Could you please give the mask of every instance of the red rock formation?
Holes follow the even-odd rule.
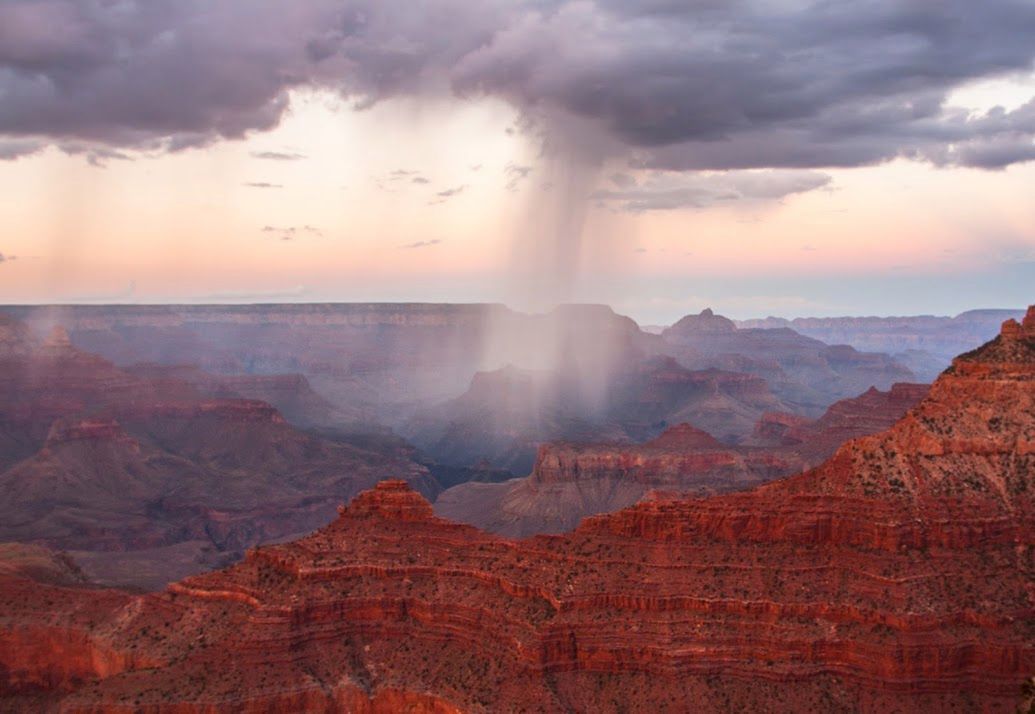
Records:
[[[213,375],[191,366],[166,366],[152,363],[132,365],[128,371],[150,380],[171,380],[189,384],[206,396],[223,399],[248,399],[259,400],[272,405],[291,423],[301,426],[340,426],[349,422],[349,417],[337,409],[313,390],[307,378],[300,374],[287,374]]]
[[[857,398],[838,402],[815,422],[785,413],[766,413],[756,426],[752,446],[725,446],[708,434],[685,423],[671,428],[655,439],[644,444],[612,443],[584,444],[565,442],[542,445],[531,476],[502,483],[463,483],[448,489],[437,498],[435,508],[437,514],[508,536],[526,536],[538,533],[559,533],[572,529],[586,516],[615,511],[637,502],[651,489],[705,495],[741,490],[814,466],[829,458],[844,441],[889,428],[923,397],[929,385],[896,384],[887,393],[872,389]]]
[[[550,372],[536,373],[511,367],[476,375],[468,391],[456,399],[418,414],[402,433],[434,458],[449,464],[471,464],[483,459],[517,473],[528,473],[533,466],[538,446],[548,441],[597,441],[644,440],[655,436],[669,424],[690,422],[730,442],[749,435],[755,422],[764,412],[787,407],[772,395],[763,379],[756,376],[718,370],[689,371],[670,358],[654,358],[634,363],[611,380],[594,400],[579,389],[578,377]]]
[[[896,382],[916,379],[909,369],[885,354],[859,351],[845,344],[829,345],[785,327],[773,329],[739,328],[730,320],[706,310],[699,315],[688,315],[663,332],[664,350],[690,369],[714,368],[744,372],[766,378],[774,394],[803,413],[816,415],[834,401],[858,394],[873,385],[884,389]]]
[[[618,513],[589,519],[572,534],[511,541],[435,517],[421,497],[392,481],[360,496],[327,527],[296,542],[253,549],[237,566],[184,580],[165,593],[138,597],[44,586],[16,578],[0,581],[0,671],[9,696],[31,696],[73,711],[121,711],[129,708],[175,711],[376,708],[378,702],[469,711],[1014,711],[1035,664],[1035,335],[1025,325],[956,360],[923,401],[888,432],[847,443],[829,462],[810,472],[746,492],[705,499],[654,499]]]
[[[810,465],[791,449],[728,447],[705,432],[685,423],[666,430],[661,436],[644,444],[555,442],[541,446],[531,476],[500,483],[463,483],[441,493],[435,503],[435,511],[441,516],[483,528],[502,535],[521,537],[541,533],[560,533],[572,529],[586,516],[615,511],[634,504],[652,489],[706,495],[742,489],[797,472]]]
[[[851,439],[881,431],[891,426],[903,416],[927,394],[930,385],[918,384],[896,383],[886,392],[872,388],[857,397],[836,402],[818,420],[810,421],[792,414],[780,413],[767,414],[756,424],[754,436],[748,443],[759,445],[782,445],[792,447],[812,466],[829,457],[842,444]]]
[[[408,447],[372,439],[353,444],[344,437],[323,438],[296,430],[272,405],[258,400],[207,396],[187,382],[164,376],[154,379],[119,369],[108,361],[76,349],[60,327],[40,343],[21,325],[5,317],[0,324],[0,540],[32,542],[69,550],[117,552],[155,548],[152,565],[160,569],[171,545],[195,543],[196,572],[214,559],[203,550],[213,547],[231,554],[255,543],[311,530],[333,516],[336,505],[391,473],[412,479],[430,497],[440,490],[425,468],[413,462]],[[137,584],[136,573],[128,569],[119,582]],[[177,563],[169,563],[170,573],[191,572]],[[144,567],[148,584],[161,580]]]

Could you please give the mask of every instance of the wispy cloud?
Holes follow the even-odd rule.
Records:
[[[292,152],[266,151],[261,151],[257,152],[251,152],[251,156],[258,159],[280,161],[295,161],[308,158],[304,154]]]
[[[440,198],[449,198],[458,195],[467,189],[467,185],[460,185],[452,188],[437,192],[436,196]]]
[[[440,204],[464,192],[467,188],[466,184],[436,192],[435,196],[429,203],[429,205],[433,205]]]
[[[442,239],[431,239],[433,240],[419,241],[412,243],[398,246],[401,249],[416,249],[433,246],[443,243]]]
[[[276,189],[283,188],[283,185],[266,182],[247,182],[242,185],[247,187],[265,189]]]
[[[323,230],[311,225],[307,224],[302,226],[287,226],[283,227],[270,225],[267,225],[262,228],[263,233],[278,235],[282,241],[289,241],[294,240],[299,233],[304,233],[315,236],[324,236]]]
[[[430,183],[430,179],[423,175],[422,171],[399,168],[391,171],[387,174],[380,177],[373,177],[373,180],[378,189],[390,193],[395,192],[397,188],[406,184],[425,185]]]
[[[511,191],[515,191],[519,185],[532,171],[532,166],[521,165],[510,162],[504,167],[504,173],[507,181],[506,186],[507,190]]]

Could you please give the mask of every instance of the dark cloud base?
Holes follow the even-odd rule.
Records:
[[[540,131],[557,152],[578,141],[593,151],[592,136],[605,136],[609,149],[627,151],[636,166],[678,170],[860,166],[905,156],[939,165],[997,168],[1035,159],[1035,101],[1009,112],[998,108],[977,116],[945,106],[950,91],[971,81],[1032,70],[1035,53],[1035,3],[1025,0],[914,2],[907,0],[734,1],[674,3],[654,0],[510,1],[297,0],[289,4],[265,0],[110,2],[106,0],[6,0],[0,12],[0,159],[30,155],[48,144],[63,145],[98,160],[121,157],[125,150],[174,151],[273,128],[281,120],[293,88],[334,90],[362,107],[392,96],[448,91],[460,97],[491,96],[507,99],[522,112],[521,129]],[[296,160],[304,157],[270,150],[255,155],[264,160]]]

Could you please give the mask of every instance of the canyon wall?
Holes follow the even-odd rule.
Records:
[[[850,442],[816,469],[748,491],[706,498],[658,497],[613,514],[591,517],[571,534],[514,541],[436,517],[429,503],[402,481],[386,481],[354,498],[327,527],[297,541],[254,549],[234,567],[186,579],[162,593],[139,596],[46,585],[15,577],[0,580],[0,685],[9,700],[61,706],[65,711],[209,711],[218,706],[250,711],[296,708],[333,712],[347,695],[360,711],[388,701],[444,711],[805,711],[1015,711],[1035,664],[1035,307],[1021,323],[1007,323],[997,339],[955,361],[918,405],[889,430]],[[80,633],[56,645],[58,632]]]

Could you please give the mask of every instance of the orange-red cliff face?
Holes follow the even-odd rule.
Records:
[[[401,481],[384,482],[353,500],[332,524],[296,542],[254,549],[238,566],[185,580],[163,593],[140,597],[43,585],[14,577],[0,580],[0,686],[13,698],[72,711],[209,711],[218,706],[248,711],[367,710],[412,704],[416,711],[966,711],[1013,711],[1035,666],[1035,309],[1027,319],[978,351],[959,357],[919,405],[889,431],[846,444],[829,462],[805,474],[746,492],[704,499],[658,499],[587,521],[572,534],[510,541],[433,516],[428,504]]]
[[[571,530],[586,516],[615,511],[633,504],[653,489],[703,496],[747,488],[805,469],[809,464],[791,448],[759,448],[726,446],[705,432],[685,423],[666,430],[661,436],[643,444],[613,443],[552,443],[540,447],[531,476],[499,483],[468,482],[449,489],[436,498],[435,510],[440,516],[471,524],[506,536],[517,537]]]
[[[819,419],[812,422],[786,413],[768,413],[757,423],[753,446],[728,446],[688,424],[673,426],[657,438],[643,444],[554,442],[540,447],[531,476],[500,483],[462,483],[447,490],[434,502],[437,514],[511,537],[570,531],[586,516],[616,511],[636,503],[651,489],[703,496],[741,490],[813,467],[832,455],[841,444],[852,438],[875,433],[892,425],[923,397],[929,385],[896,384],[887,393],[872,389],[861,396],[836,403]]]

